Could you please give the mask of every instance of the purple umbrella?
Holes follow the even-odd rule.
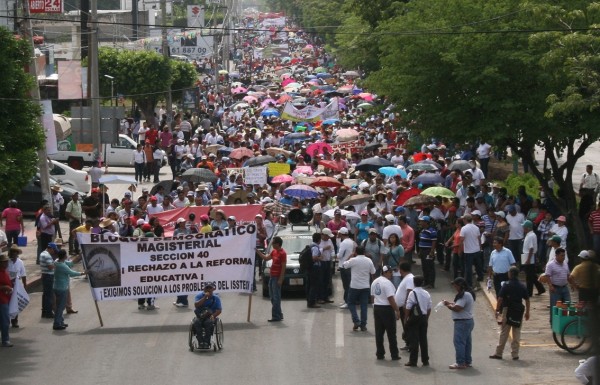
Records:
[[[307,185],[297,184],[299,185],[293,185],[284,190],[284,193],[292,197],[303,199],[308,198],[315,198],[319,196],[319,193],[314,188]]]
[[[278,104],[277,101],[271,98],[268,98],[261,103],[261,107],[268,107],[270,103],[271,104],[274,106]]]

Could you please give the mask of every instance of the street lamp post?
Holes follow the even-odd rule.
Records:
[[[114,92],[114,77],[109,75],[104,74],[106,75],[103,76],[109,79],[110,79],[111,83],[111,107],[113,106]],[[117,104],[116,102],[115,104]]]

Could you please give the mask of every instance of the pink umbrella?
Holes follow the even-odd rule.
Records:
[[[272,104],[275,105],[279,103],[275,100],[271,98],[267,98],[269,99],[265,99],[261,104],[261,107],[266,107],[270,105],[268,104]]]
[[[313,171],[311,167],[309,166],[297,166],[294,171],[295,174],[300,174],[300,173],[308,175],[312,175],[313,173]]]
[[[230,154],[229,157],[235,159],[241,159],[244,157],[253,157],[255,153],[251,150],[245,147],[235,148]]]
[[[281,86],[284,87],[289,84],[295,82],[294,79],[288,78],[287,78],[282,81]]]
[[[359,132],[353,129],[341,129],[336,132],[336,136],[341,140],[346,141],[353,139],[358,138],[359,134]]]
[[[337,91],[341,93],[350,93],[352,91],[353,87],[352,85],[345,85],[338,88]]]
[[[367,101],[373,101],[373,95],[369,93],[359,93],[358,96],[359,97],[364,100]]]
[[[292,74],[288,73],[285,73],[280,76],[280,77],[282,80],[287,79],[292,77]]]
[[[271,183],[286,183],[294,181],[294,177],[293,177],[290,175],[286,174],[282,174],[282,175],[275,176],[271,181]]]
[[[307,146],[307,153],[313,157],[318,155],[319,154],[323,154],[326,152],[331,153],[329,154],[333,153],[333,149],[332,148],[329,144],[321,142],[317,142],[311,144]]]
[[[259,100],[256,97],[248,95],[249,96],[245,96],[242,100],[243,100],[249,103],[253,102],[257,102]]]
[[[231,92],[235,94],[244,93],[248,92],[247,91],[247,89],[243,87],[239,86],[241,87],[238,87],[231,89]]]

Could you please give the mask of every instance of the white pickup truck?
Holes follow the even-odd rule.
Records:
[[[105,165],[118,167],[131,167],[133,149],[134,151],[137,145],[135,141],[126,135],[120,134],[117,143],[113,144],[102,144],[102,158]],[[59,152],[47,156],[51,159],[65,163],[75,169],[81,169],[85,166],[91,166],[96,158],[94,152],[70,151],[71,145],[69,141],[62,141],[58,143]]]

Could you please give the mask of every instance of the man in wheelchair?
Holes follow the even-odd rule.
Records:
[[[214,330],[216,318],[221,314],[222,310],[221,301],[218,295],[214,294],[215,286],[212,284],[207,284],[204,288],[204,290],[196,295],[194,303],[195,307],[194,312],[196,316],[194,324],[194,331],[200,347],[202,349],[211,349],[210,342]]]

